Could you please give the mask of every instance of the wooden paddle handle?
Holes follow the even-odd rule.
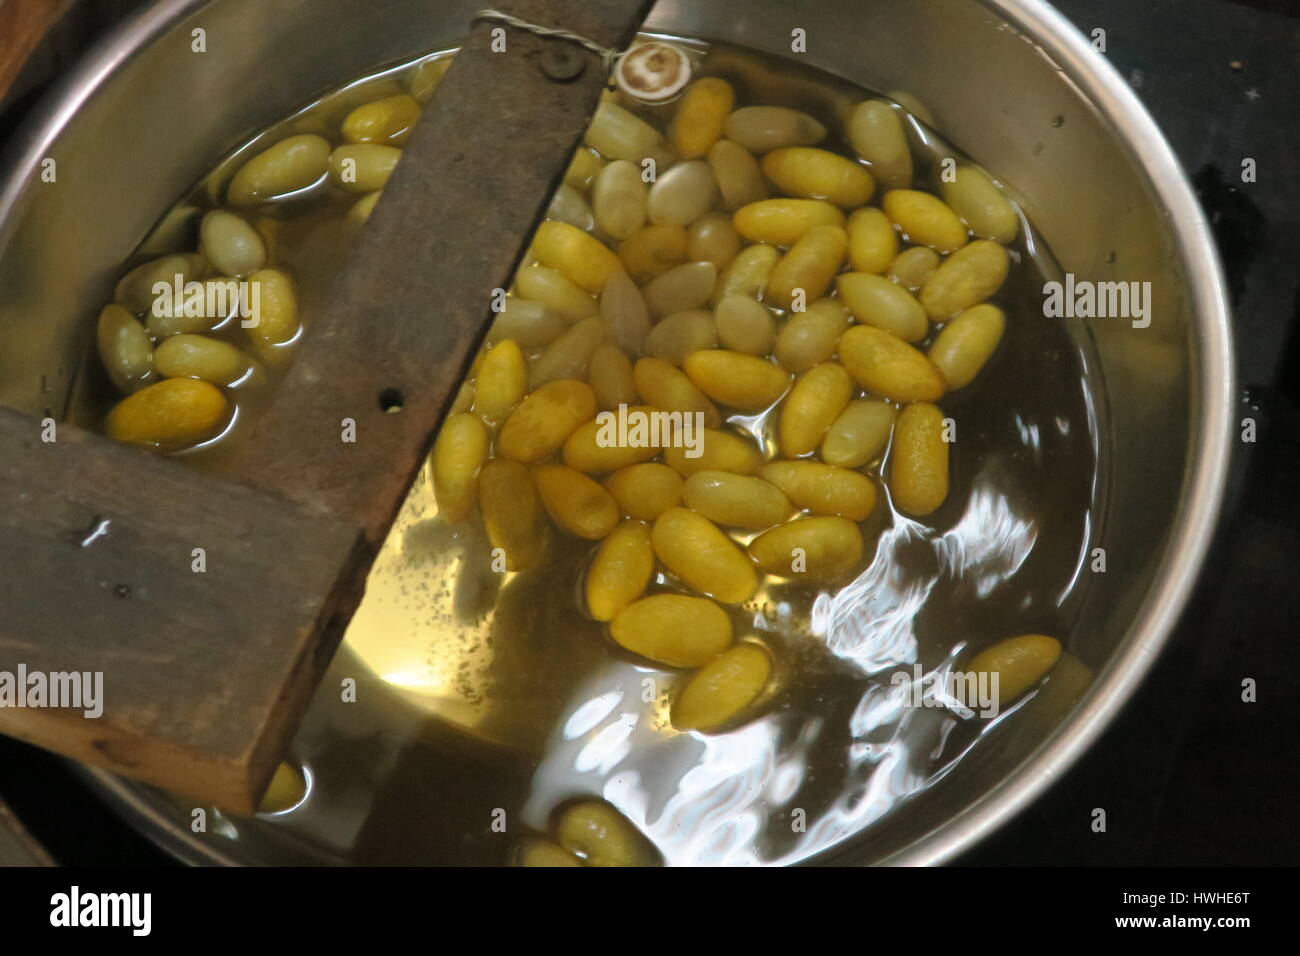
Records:
[[[4,97],[30,56],[51,29],[73,4],[74,0],[0,0],[0,100]]]

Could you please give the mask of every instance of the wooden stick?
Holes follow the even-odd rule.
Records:
[[[34,418],[0,406],[0,499],[6,507],[0,545],[0,731],[97,765],[246,814],[267,783],[344,628],[336,611],[353,606],[368,552],[354,527],[290,503],[64,424],[52,433]],[[78,700],[33,694],[36,681],[79,691]]]
[[[482,23],[472,32],[440,86],[432,108],[416,129],[368,224],[366,238],[334,292],[331,311],[308,330],[305,348],[245,447],[240,470],[245,480],[359,524],[378,548],[430,446],[447,405],[488,328],[493,290],[508,288],[526,238],[540,219],[592,115],[606,79],[599,58],[576,45],[507,27],[505,52],[492,51],[494,23]],[[505,9],[516,16],[580,33],[605,46],[621,48],[631,39],[650,3],[645,0],[520,0]],[[567,83],[548,79],[541,67],[547,50],[557,44],[586,62],[583,74]],[[355,422],[355,444],[341,442],[344,421]]]
[[[0,706],[0,731],[243,814],[252,810],[360,598],[365,575],[427,453],[448,404],[489,324],[493,291],[505,287],[597,104],[606,76],[601,58],[573,43],[494,23],[479,23],[466,41],[405,152],[331,298],[332,309],[310,326],[292,370],[239,457],[241,486],[62,425],[54,443],[40,441],[40,421],[0,408],[0,499],[15,505],[0,520],[0,608],[0,671],[102,673],[103,715],[90,719],[80,709]],[[584,35],[602,46],[621,48],[632,38],[652,0],[516,0],[502,5],[513,16]],[[201,549],[206,570],[194,570]]]

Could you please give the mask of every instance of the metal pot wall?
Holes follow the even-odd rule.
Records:
[[[807,30],[809,62],[875,90],[906,88],[926,102],[949,139],[1025,196],[1025,209],[1065,269],[1081,279],[1150,282],[1155,310],[1148,329],[1107,318],[1088,323],[1109,408],[1102,463],[1107,486],[1099,538],[1107,548],[1108,573],[1096,575],[1076,631],[1076,648],[1098,677],[1074,707],[1031,733],[1004,734],[981,753],[828,858],[851,862],[934,863],[950,858],[1028,803],[1090,745],[1134,692],[1184,605],[1216,522],[1229,454],[1234,365],[1222,279],[1206,224],[1168,144],[1116,72],[1049,6],[1036,0],[821,0],[794,8],[781,0],[661,0],[645,29],[673,35],[714,38],[787,57],[793,27]],[[49,98],[4,158],[0,192],[0,402],[79,420],[78,381],[89,353],[96,305],[108,297],[115,273],[163,211],[226,151],[323,90],[380,65],[455,43],[480,2],[410,0],[159,0],[112,34]],[[133,822],[184,858],[233,862],[193,842],[145,789],[98,774],[94,778]],[[57,162],[58,188],[40,182],[41,162]],[[192,29],[204,29],[208,53],[192,51]]]

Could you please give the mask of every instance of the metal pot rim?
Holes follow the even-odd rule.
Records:
[[[1193,312],[1191,380],[1193,394],[1201,398],[1193,408],[1188,461],[1174,525],[1165,544],[1150,592],[1115,654],[1089,690],[1082,704],[1027,758],[1000,783],[946,823],[879,862],[889,865],[933,865],[952,858],[998,827],[1056,782],[1097,739],[1130,699],[1174,629],[1195,584],[1218,523],[1232,451],[1232,413],[1235,391],[1235,371],[1226,287],[1212,232],[1180,163],[1149,112],[1105,56],[1097,53],[1062,13],[1042,0],[979,0],[1032,39],[1036,47],[1058,67],[1117,132],[1169,214],[1176,246],[1184,265]]]
[[[1211,231],[1181,165],[1151,116],[1106,57],[1094,51],[1064,15],[1042,0],[978,0],[1025,36],[1053,63],[1112,126],[1169,215],[1175,244],[1185,269],[1194,318],[1190,372],[1193,395],[1201,399],[1193,407],[1188,460],[1175,521],[1141,610],[1080,706],[1015,769],[973,803],[908,846],[876,862],[889,865],[932,865],[944,862],[973,845],[1035,799],[1090,748],[1130,698],[1166,642],[1189,597],[1214,534],[1225,492],[1231,454],[1235,377],[1226,287]],[[115,28],[46,98],[40,118],[27,126],[8,153],[8,168],[29,174],[95,93],[145,44],[210,0],[158,0]],[[120,813],[143,823],[148,838],[188,862],[234,863],[230,858],[181,834],[135,796],[124,782],[99,769],[83,768]],[[0,250],[8,244],[31,175],[10,176],[0,191]]]

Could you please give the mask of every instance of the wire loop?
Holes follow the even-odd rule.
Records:
[[[487,21],[502,23],[544,37],[564,40],[575,43],[601,57],[607,72],[612,73],[620,51],[607,48],[580,34],[567,30],[545,27],[491,8],[485,8],[476,13],[472,22]]]

